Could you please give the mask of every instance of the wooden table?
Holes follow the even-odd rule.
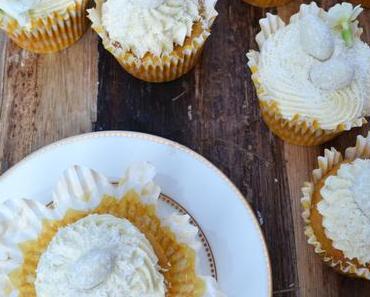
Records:
[[[306,242],[303,232],[300,204],[300,188],[303,182],[308,179],[318,156],[325,147],[334,146],[342,150],[347,146],[354,144],[356,135],[360,133],[365,135],[367,128],[356,129],[321,147],[305,148],[285,144],[271,134],[264,124],[259,114],[255,90],[252,84],[245,54],[250,47],[256,49],[254,38],[258,30],[258,20],[265,15],[267,10],[251,7],[238,0],[220,0],[216,7],[220,13],[206,47],[203,59],[193,72],[174,82],[165,84],[150,84],[139,81],[128,75],[99,43],[98,37],[91,30],[74,46],[58,54],[42,56],[32,54],[18,48],[0,33],[0,171],[3,172],[31,152],[58,139],[86,132],[115,129],[139,131],[159,135],[179,142],[202,154],[229,176],[245,195],[255,211],[260,222],[270,251],[273,274],[274,296],[370,296],[370,282],[342,277],[324,265]],[[282,15],[286,19],[297,10],[301,1],[294,1],[290,5],[269,11]],[[370,9],[361,16],[361,23],[365,28],[364,39],[370,42]],[[337,1],[318,1],[325,8]]]

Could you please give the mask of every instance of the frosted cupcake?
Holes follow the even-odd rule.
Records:
[[[252,5],[262,7],[272,7],[281,6],[286,4],[292,1],[293,0],[242,0],[245,2]]]
[[[214,7],[217,0],[107,0],[96,0],[96,8],[89,10],[89,17],[92,21],[93,27],[102,39],[105,48],[112,53],[125,70],[137,78],[150,82],[164,82],[174,80],[191,70],[195,65],[201,53],[206,40],[209,36],[212,24],[217,14]]]
[[[303,216],[306,224],[305,231],[309,243],[315,247],[315,252],[319,254],[327,264],[344,274],[355,277],[370,279],[370,149],[370,134],[365,138],[358,135],[356,146],[346,150],[344,158],[334,148],[325,151],[325,155],[318,158],[319,168],[313,171],[313,182],[304,184],[302,203],[304,211]]]
[[[27,50],[37,53],[50,53],[58,51],[68,47],[76,42],[84,33],[88,27],[88,21],[86,17],[86,9],[91,1],[85,0],[0,0],[0,28],[7,32],[8,36],[19,46]]]
[[[370,114],[369,102],[370,94],[370,47],[360,39],[362,31],[358,26],[356,19],[362,10],[359,6],[355,8],[349,3],[337,4],[327,12],[317,7],[313,1],[310,5],[301,5],[299,13],[292,16],[290,21],[287,25],[277,16],[268,14],[266,18],[260,21],[261,31],[256,38],[260,51],[251,50],[247,55],[249,60],[248,64],[252,72],[252,78],[256,87],[263,118],[271,130],[282,139],[290,143],[309,146],[323,143],[333,138],[342,132],[352,128],[362,126],[366,121],[364,117]]]
[[[48,207],[32,200],[10,200],[1,205],[0,212],[1,229],[0,234],[0,295],[4,297],[39,297],[62,296],[66,297],[125,296],[169,297],[174,296],[201,297],[224,297],[214,278],[199,274],[198,253],[201,245],[198,235],[198,228],[190,224],[188,215],[172,213],[166,215],[158,213],[157,206],[160,189],[152,180],[155,174],[153,166],[143,163],[130,167],[118,185],[112,185],[106,177],[90,169],[76,166],[68,170],[59,182],[53,196],[53,203]]]

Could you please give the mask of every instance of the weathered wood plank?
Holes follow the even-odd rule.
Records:
[[[90,30],[77,44],[62,52],[50,55],[40,55],[32,54],[19,48],[11,42],[1,43],[0,49],[2,53],[0,73],[5,73],[2,79],[0,131],[0,149],[1,171],[5,170],[31,152],[40,147],[64,137],[90,131],[96,115],[97,81],[97,36]]]
[[[202,60],[195,70],[183,78],[168,84],[149,84],[136,80],[125,73],[111,55],[101,47],[100,51],[99,74],[100,83],[99,92],[99,109],[96,129],[122,129],[139,131],[155,134],[172,139],[190,147],[208,158],[229,176],[242,191],[259,215],[271,254],[271,259],[274,272],[274,288],[279,296],[295,296],[295,291],[298,286],[297,281],[293,225],[283,150],[283,143],[272,136],[261,120],[257,106],[256,94],[246,65],[247,61],[245,54],[250,47],[256,48],[254,37],[258,29],[258,21],[263,15],[263,10],[245,4],[240,1],[227,0],[218,2],[219,16],[205,50]]]

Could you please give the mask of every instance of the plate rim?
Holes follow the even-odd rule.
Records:
[[[145,140],[168,146],[181,151],[189,155],[204,164],[224,181],[233,191],[247,211],[251,218],[257,234],[262,244],[267,274],[267,278],[268,286],[267,291],[269,296],[272,296],[272,275],[271,262],[267,247],[266,241],[264,237],[260,226],[253,210],[249,203],[245,197],[231,180],[219,169],[210,161],[195,151],[177,142],[158,136],[146,133],[120,130],[113,130],[111,131],[102,131],[90,132],[69,137],[62,139],[44,146],[32,152],[0,175],[0,182],[4,180],[23,164],[26,163],[32,159],[36,158],[49,151],[51,151],[59,147],[81,141],[92,139],[110,137],[129,138]]]

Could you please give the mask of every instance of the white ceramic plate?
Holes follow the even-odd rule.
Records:
[[[184,146],[159,137],[139,133],[111,131],[86,134],[66,139],[50,145],[34,153],[0,176],[0,200],[19,198],[31,198],[46,203],[51,202],[51,193],[58,179],[64,170],[76,164],[92,168],[110,177],[113,181],[119,178],[130,164],[141,161],[147,161],[154,165],[158,173],[156,179],[164,194],[172,198],[195,218],[209,242],[216,263],[218,280],[223,291],[230,297],[266,297],[272,295],[271,270],[267,251],[261,231],[252,210],[236,187],[220,171],[204,158]]]

